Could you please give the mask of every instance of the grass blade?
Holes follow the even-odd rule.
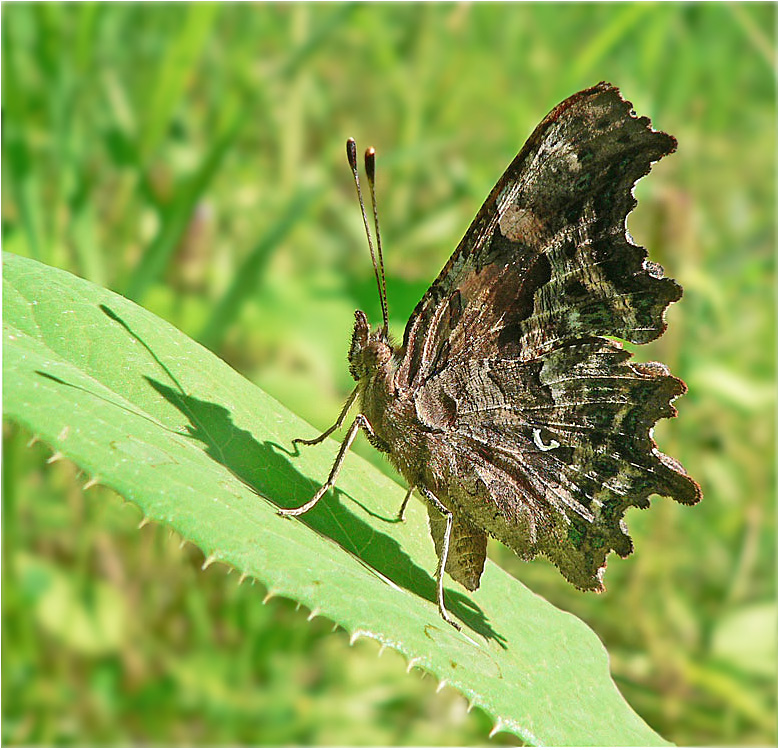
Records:
[[[294,195],[275,224],[268,230],[236,272],[231,285],[216,305],[213,313],[198,338],[205,345],[212,348],[221,340],[225,331],[236,318],[243,305],[256,290],[262,278],[263,273],[274,251],[298,222],[305,217],[318,191],[310,190]]]
[[[176,197],[164,217],[162,225],[155,239],[148,248],[126,287],[125,295],[134,300],[142,299],[146,292],[162,275],[174,251],[192,216],[198,202],[217,172],[223,159],[236,137],[243,121],[243,115],[236,115],[220,136],[196,172],[181,189],[176,191]]]

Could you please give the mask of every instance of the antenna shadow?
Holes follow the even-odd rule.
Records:
[[[251,433],[236,426],[230,412],[222,405],[199,399],[186,393],[173,372],[153,349],[111,308],[101,303],[98,307],[111,321],[125,329],[135,344],[145,349],[162,379],[143,375],[151,387],[178,410],[187,419],[186,430],[189,437],[201,443],[206,454],[221,464],[250,489],[280,507],[298,507],[311,498],[320,485],[297,470],[288,457],[298,455],[270,440],[259,442]],[[436,603],[436,585],[432,574],[416,564],[395,539],[360,519],[341,500],[346,494],[338,491],[329,493],[312,510],[292,521],[302,522],[321,535],[328,537],[371,569],[395,584],[431,602]],[[448,609],[475,632],[505,648],[506,639],[492,628],[481,609],[470,598],[447,588]],[[54,381],[65,387],[84,389],[39,370],[38,375]],[[388,530],[392,527],[394,520],[388,519]]]

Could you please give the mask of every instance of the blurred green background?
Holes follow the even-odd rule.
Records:
[[[345,359],[354,308],[380,319],[372,272],[342,144],[348,135],[377,148],[391,328],[398,334],[495,182],[540,119],[564,97],[606,78],[681,144],[636,190],[640,203],[629,222],[632,233],[685,289],[685,298],[668,312],[669,332],[637,356],[664,361],[689,384],[690,393],[677,402],[681,418],[658,425],[656,438],[703,485],[704,502],[691,509],[657,498],[651,511],[628,513],[637,551],[629,560],[611,560],[602,597],[573,590],[545,560],[524,564],[496,544],[490,555],[535,591],[587,621],[605,642],[618,686],[651,727],[682,745],[777,745],[776,315],[777,92],[775,4],[178,4],[51,4],[2,4],[3,249],[57,265],[129,296],[204,343],[268,392],[321,429],[332,422],[351,387]],[[263,607],[261,588],[239,587],[217,567],[201,572],[202,554],[171,542],[164,528],[138,528],[139,511],[100,487],[84,493],[73,465],[46,465],[47,451],[12,425],[4,426],[2,606],[2,740],[4,745],[486,745],[491,722],[448,688],[436,695],[434,680],[405,674],[402,658],[361,641],[350,649],[345,636],[278,599]],[[382,458],[363,442],[355,449],[390,473]],[[492,744],[514,743],[512,735],[498,734]]]

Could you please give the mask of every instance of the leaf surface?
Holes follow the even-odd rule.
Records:
[[[291,438],[314,435],[312,428],[180,331],[128,300],[67,273],[5,253],[3,281],[3,402],[5,415],[29,429],[96,480],[137,504],[147,518],[170,526],[208,556],[262,582],[271,594],[289,597],[344,627],[354,637],[370,637],[403,653],[412,666],[422,668],[458,690],[495,719],[497,730],[512,732],[532,745],[666,745],[625,702],[609,675],[607,653],[595,634],[581,621],[549,604],[489,561],[479,591],[469,595],[450,581],[446,593],[450,611],[466,625],[461,634],[440,620],[435,602],[435,556],[421,504],[410,504],[405,524],[392,522],[405,491],[353,453],[348,457],[334,492],[301,519],[285,519],[276,514],[278,506],[294,507],[308,500],[328,474],[338,446],[330,441],[293,455]]]

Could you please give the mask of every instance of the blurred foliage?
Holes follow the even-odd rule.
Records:
[[[487,193],[538,121],[562,98],[603,78],[617,84],[639,112],[678,138],[681,147],[640,183],[629,229],[687,292],[669,312],[669,332],[636,356],[666,362],[691,388],[677,403],[681,418],[659,425],[655,437],[703,484],[704,502],[691,510],[657,499],[651,511],[628,514],[637,553],[610,563],[603,597],[573,591],[545,560],[524,564],[496,544],[492,556],[542,596],[585,619],[608,646],[615,678],[629,701],[658,732],[681,745],[777,745],[776,313],[777,105],[776,4],[95,4],[16,4],[2,5],[3,104],[2,212],[4,249],[65,268],[130,296],[196,338],[319,428],[331,424],[351,386],[345,359],[354,308],[381,317],[343,148],[346,135],[376,146],[392,331],[400,336],[407,316],[446,260]],[[98,487],[83,495],[72,466],[45,466],[46,452],[12,427],[5,430],[3,476],[3,741],[6,745],[256,745],[485,744],[489,723],[454,693],[405,674],[401,659],[359,642],[354,648],[284,602],[261,606],[262,592],[238,587],[219,570],[200,571],[201,553],[169,543],[164,529],[135,530],[138,512]],[[391,471],[364,442],[356,450]]]

